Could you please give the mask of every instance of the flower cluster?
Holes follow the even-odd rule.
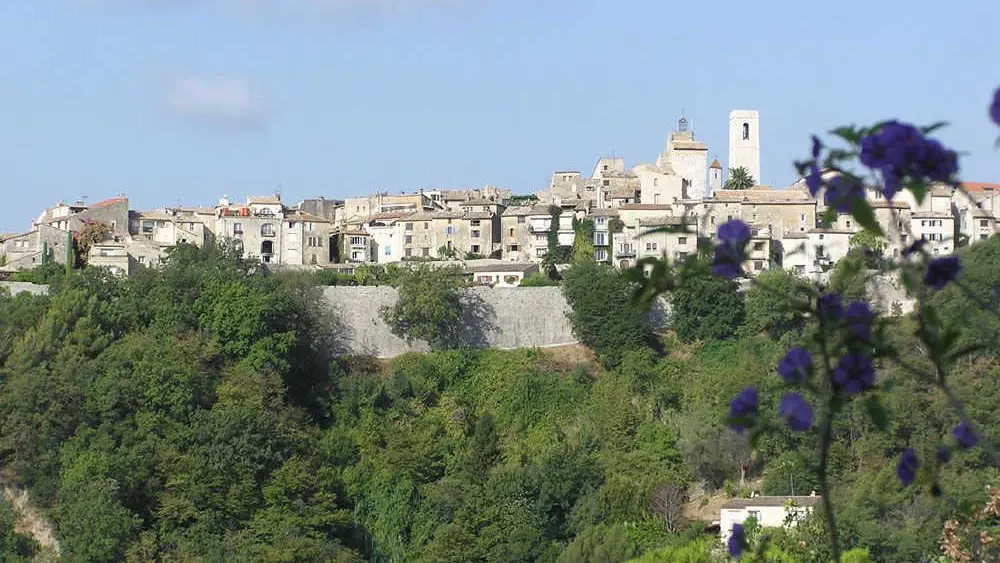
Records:
[[[718,238],[720,242],[714,249],[711,268],[712,274],[732,280],[740,275],[746,245],[749,241],[751,236],[749,228],[745,223],[739,220],[729,220],[718,228]]]
[[[937,182],[949,182],[958,171],[957,156],[955,152],[946,148],[939,142],[925,136],[921,130],[911,125],[895,121],[890,121],[883,124],[873,133],[864,137],[861,142],[860,160],[866,166],[881,173],[884,182],[883,191],[887,199],[891,199],[901,188],[906,177],[918,182],[930,181]]]
[[[897,467],[897,476],[903,486],[910,485],[916,478],[919,467],[919,461],[914,448],[909,448],[901,454]],[[978,439],[972,427],[966,422],[962,421],[953,429],[952,433],[956,446],[965,449],[970,449],[978,443]],[[947,464],[951,458],[952,452],[950,448],[940,444],[935,451],[935,457],[939,465]]]
[[[743,525],[738,523],[734,523],[727,544],[727,551],[730,556],[735,557],[739,557],[742,553],[743,549],[747,542],[746,540],[745,529]]]

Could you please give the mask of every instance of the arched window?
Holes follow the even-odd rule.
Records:
[[[745,140],[749,140],[750,136],[749,124],[748,123],[744,123],[742,129],[742,139]]]
[[[654,178],[653,181],[653,185],[654,187],[658,186],[658,178]]]
[[[261,236],[270,237],[275,236],[275,225],[271,223],[266,223],[261,226]]]

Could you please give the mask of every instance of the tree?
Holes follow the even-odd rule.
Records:
[[[729,177],[724,185],[725,189],[742,190],[753,188],[756,184],[756,180],[745,167],[739,166],[741,167],[730,168],[729,173]]]
[[[519,287],[538,287],[557,286],[559,285],[559,281],[551,279],[547,275],[537,272],[524,277],[520,282]]]
[[[707,260],[696,255],[688,258],[680,274],[681,281],[671,295],[671,306],[673,327],[678,337],[685,342],[692,342],[700,340],[721,340],[731,338],[743,323],[745,312],[743,296],[738,292],[735,282],[712,275]]]
[[[108,225],[100,221],[87,221],[80,230],[74,233],[74,245],[77,251],[77,260],[81,263],[77,266],[85,264],[89,256],[90,248],[94,245],[104,241],[109,237],[112,231]]]
[[[595,263],[591,260],[575,264],[564,276],[563,291],[572,308],[570,319],[574,333],[582,342],[596,352],[607,366],[616,366],[627,351],[643,347],[651,342],[652,332],[641,308],[631,301],[632,287],[617,270],[609,266]]]
[[[872,268],[877,261],[882,258],[886,245],[885,237],[866,229],[857,232],[850,237],[849,244],[851,248],[860,248],[864,250],[865,254],[871,256]]]
[[[433,349],[438,350],[457,346],[462,342],[461,323],[463,303],[458,290],[466,285],[459,268],[435,268],[423,266],[408,271],[401,275],[397,285],[398,299],[393,306],[384,308],[381,312],[382,317],[395,333],[411,341],[417,339],[426,341]]]
[[[577,263],[594,260],[595,254],[594,239],[595,225],[592,219],[585,219],[581,220],[574,220],[574,227],[575,235],[572,250],[572,262]]]
[[[761,273],[757,278],[757,282],[746,291],[745,300],[746,331],[750,334],[764,332],[777,341],[787,334],[800,332],[805,327],[806,319],[803,311],[796,308],[790,300],[798,295],[805,299],[808,286],[805,281],[794,274],[785,270],[774,268]]]
[[[581,532],[566,548],[555,563],[614,563],[627,561],[638,554],[638,549],[635,543],[628,535],[626,528],[622,524],[610,526],[597,525],[589,527]]]

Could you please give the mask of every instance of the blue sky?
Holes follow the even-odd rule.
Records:
[[[138,209],[183,204],[211,205],[224,193],[236,198],[280,190],[288,203],[315,196],[341,197],[381,190],[476,187],[489,183],[526,193],[544,188],[552,170],[579,169],[588,173],[598,157],[613,152],[631,164],[653,160],[684,110],[696,133],[725,164],[727,115],[735,107],[761,111],[762,183],[784,186],[796,178],[790,161],[807,155],[809,134],[842,124],[894,117],[918,123],[950,120],[941,140],[963,152],[963,177],[977,181],[1000,181],[1000,154],[991,147],[999,131],[986,119],[991,91],[999,84],[1000,4],[994,0],[911,1],[900,11],[896,2],[845,0],[834,3],[759,1],[674,2],[645,0],[6,0],[0,3],[0,189],[6,197],[0,211],[0,231],[22,231],[44,206],[85,196],[92,202],[124,192]]]

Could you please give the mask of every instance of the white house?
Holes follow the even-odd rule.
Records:
[[[799,520],[809,514],[822,497],[812,495],[810,496],[758,496],[753,498],[735,499],[731,500],[722,507],[720,514],[720,536],[723,544],[727,543],[734,524],[742,524],[749,518],[753,517],[761,527],[774,528],[782,527],[787,523],[793,525]]]

